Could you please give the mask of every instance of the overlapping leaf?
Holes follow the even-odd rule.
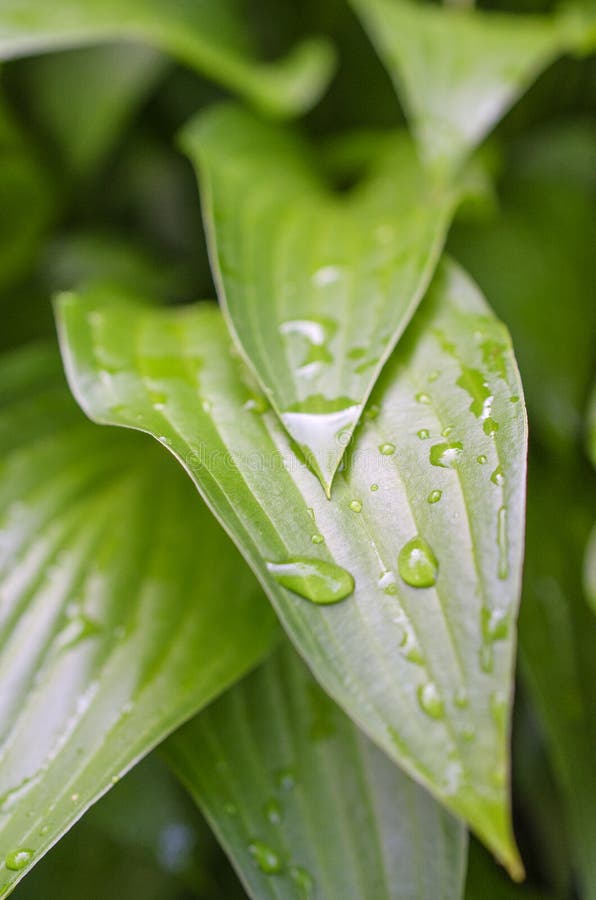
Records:
[[[305,41],[284,59],[275,63],[258,62],[253,53],[237,0],[180,0],[174,3],[164,0],[61,0],[49,4],[45,0],[0,0],[0,59],[7,59],[51,50],[116,40],[138,40],[159,48],[243,95],[268,112],[281,115],[298,113],[315,101],[327,84],[333,65],[333,54],[327,42],[317,38]]]
[[[252,898],[280,898],[341,897],[347,900],[428,900],[460,900],[463,890],[467,841],[464,827],[443,810],[422,788],[418,787],[356,728],[315,682],[287,643],[274,657],[172,737],[165,746],[166,757],[196,799],[231,858]]]
[[[183,145],[199,169],[211,253],[224,309],[240,347],[292,439],[299,445],[329,494],[333,477],[368,396],[388,356],[407,325],[433,275],[454,207],[454,191],[439,189],[422,170],[406,134],[387,136],[369,178],[347,196],[332,192],[319,175],[306,147],[296,138],[233,107],[224,107],[200,117],[184,130]]]
[[[478,144],[546,66],[560,53],[567,39],[565,30],[555,18],[488,13],[466,8],[450,8],[405,0],[351,0],[353,6],[362,19],[395,84],[411,123],[424,158],[439,169],[454,168]]]
[[[0,896],[5,896],[20,878],[116,779],[171,731],[257,662],[271,646],[276,621],[249,572],[182,476],[162,455],[133,437],[100,429],[87,422],[70,398],[55,354],[33,349],[2,363],[0,405],[1,474],[0,601]]]
[[[91,418],[144,430],[158,437],[178,457],[258,575],[289,634],[324,687],[381,747],[475,829],[516,875],[520,872],[508,820],[508,728],[523,536],[525,420],[519,380],[508,337],[464,273],[450,265],[443,268],[415,320],[387,366],[328,502],[315,476],[297,457],[275,414],[266,410],[242,362],[236,357],[219,311],[208,305],[163,313],[65,295],[59,305],[59,328],[71,387]],[[316,605],[285,587],[277,579],[320,601],[337,599],[351,588],[350,575],[356,584],[353,594],[337,605]]]

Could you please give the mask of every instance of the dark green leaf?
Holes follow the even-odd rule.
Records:
[[[287,631],[324,687],[380,746],[472,826],[517,875],[519,870],[508,818],[508,727],[522,550],[526,427],[521,388],[507,333],[462,272],[449,264],[441,272],[408,332],[387,365],[328,502],[317,479],[296,455],[276,416],[255,392],[246,368],[235,355],[219,311],[210,305],[173,311],[152,311],[66,295],[59,304],[59,328],[70,383],[83,408],[96,420],[141,429],[159,438],[181,461],[262,582]],[[344,597],[352,576],[356,585],[353,595],[338,605],[317,605]],[[314,603],[282,586],[290,584]]]
[[[248,570],[174,465],[135,437],[96,428],[83,418],[67,392],[56,356],[41,350],[26,351],[1,364],[0,444],[3,462],[0,478],[1,540],[0,544],[1,626],[0,677],[0,896],[5,896],[25,873],[103,792],[159,741],[258,661],[273,643],[274,619]]]
[[[237,869],[250,895],[255,898],[344,898],[348,900],[459,900],[463,890],[467,841],[464,827],[439,807],[426,791],[416,785],[362,734],[317,685],[289,645],[167,741],[166,756],[201,807]]]

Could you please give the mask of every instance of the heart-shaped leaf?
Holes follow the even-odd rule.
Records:
[[[197,801],[237,869],[250,895],[257,900],[278,898],[341,897],[347,900],[425,900],[459,900],[463,892],[467,842],[465,829],[370,742],[320,688],[288,645],[178,732],[165,745],[166,757]]]
[[[278,115],[296,115],[316,102],[329,81],[334,65],[334,53],[328,42],[321,38],[304,40],[286,58],[274,63],[261,62],[256,59],[237,0],[179,0],[173,3],[167,0],[67,0],[3,0],[0,9],[0,60],[52,50],[117,40],[137,40],[158,48],[246,97],[266,112]]]
[[[367,179],[346,196],[332,191],[319,174],[307,147],[291,134],[259,120],[239,108],[227,106],[200,116],[183,132],[183,145],[199,169],[207,231],[223,308],[239,346],[291,438],[298,444],[329,494],[335,472],[380,371],[415,310],[434,272],[454,207],[455,192],[435,186],[419,165],[411,140],[403,133],[387,137]]]
[[[328,502],[315,476],[295,453],[275,413],[267,412],[231,342],[218,309],[208,304],[175,311],[154,311],[65,295],[58,306],[59,329],[70,384],[84,409],[96,420],[145,430],[159,438],[179,458],[260,579],[288,633],[324,687],[380,746],[476,830],[516,875],[520,870],[508,819],[508,729],[522,552],[526,429],[520,383],[507,334],[464,274],[452,265],[443,268],[408,333],[389,362]]]
[[[438,6],[406,0],[351,0],[396,85],[425,160],[438,169],[454,168],[479,143],[543,70],[561,51],[565,42],[565,31],[554,18],[481,12],[473,9]]]
[[[27,871],[102,793],[159,741],[262,658],[276,635],[275,619],[248,570],[177,468],[136,437],[98,429],[83,418],[65,387],[57,355],[36,348],[1,363],[0,438],[3,465],[0,477],[1,538],[0,543],[0,680],[0,896],[5,896]]]

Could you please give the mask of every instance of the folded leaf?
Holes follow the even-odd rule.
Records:
[[[53,50],[116,40],[138,40],[160,49],[244,96],[266,111],[278,115],[297,114],[314,103],[326,86],[334,65],[334,54],[329,44],[323,39],[309,39],[297,46],[286,58],[274,63],[259,62],[254,55],[247,36],[249,30],[243,20],[237,0],[178,0],[174,3],[163,0],[75,0],[2,0],[0,7],[0,60]]]
[[[250,896],[256,900],[337,897],[347,900],[436,900],[460,900],[463,890],[467,843],[466,830],[395,766],[356,727],[318,686],[288,644],[275,656],[173,736],[165,745],[166,757],[198,803],[235,866]]]
[[[96,420],[144,430],[158,437],[179,459],[259,577],[290,636],[322,685],[374,741],[475,829],[516,875],[520,871],[508,820],[508,729],[522,550],[526,427],[519,379],[507,334],[461,270],[445,265],[409,330],[388,364],[328,502],[311,470],[297,457],[275,414],[268,410],[235,351],[218,310],[210,304],[180,310],[154,311],[65,295],[58,304],[59,331],[70,383],[82,407]]]
[[[110,785],[170,732],[263,657],[276,634],[275,621],[254,580],[227,539],[196,500],[180,472],[158,452],[129,436],[100,429],[85,421],[69,396],[55,355],[41,349],[24,352],[1,365],[0,438],[3,465],[0,477],[1,538],[0,543],[0,680],[0,896],[6,896],[25,873]]]
[[[394,82],[412,126],[423,156],[429,164],[443,170],[456,167],[479,143],[543,70],[562,51],[565,41],[565,31],[554,18],[493,13],[401,0],[351,0],[352,5],[361,18]]]
[[[332,480],[368,397],[388,357],[415,310],[434,272],[454,207],[455,192],[437,188],[422,169],[406,133],[386,137],[368,179],[346,196],[335,193],[322,180],[307,149],[297,138],[234,107],[224,107],[200,116],[183,132],[183,145],[199,169],[208,239],[223,307],[239,346],[292,439],[298,444],[329,494]]]

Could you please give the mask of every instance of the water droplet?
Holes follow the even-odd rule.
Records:
[[[520,397],[516,395],[514,395],[510,397],[510,402],[513,403],[517,403],[520,401]]]
[[[509,630],[509,623],[507,614],[502,610],[494,609],[490,609],[483,607],[481,615],[482,632],[484,640],[490,642],[503,640],[507,638]]]
[[[499,425],[493,418],[489,417],[484,421],[483,426],[484,433],[488,436],[494,435],[499,429]]]
[[[443,717],[444,713],[444,706],[436,685],[431,681],[419,686],[417,693],[419,703],[422,709],[426,714],[435,719],[439,719]]]
[[[507,578],[509,573],[508,560],[507,514],[507,508],[503,506],[498,510],[497,527],[497,541],[499,557],[498,568],[498,577],[503,580]]]
[[[376,483],[374,483],[370,485],[370,491],[374,493],[375,491],[376,493],[379,489],[379,485]]]
[[[25,868],[31,860],[33,856],[33,851],[25,848],[20,848],[6,854],[5,859],[5,864],[7,869],[13,871],[19,871]]]
[[[442,494],[442,490],[433,490],[428,496],[427,500],[429,504],[434,504],[440,501]]]
[[[456,384],[468,393],[472,401],[469,407],[470,411],[478,418],[485,419],[490,415],[493,401],[493,397],[486,380],[484,376],[479,370],[463,366],[461,376],[457,379]]]
[[[430,461],[432,465],[444,468],[453,468],[457,463],[463,451],[463,446],[461,442],[454,442],[450,443],[444,443],[433,445],[430,450]]]
[[[76,803],[78,802],[79,798],[79,793],[76,793],[76,792],[71,795],[71,802]]]
[[[296,782],[294,773],[289,769],[282,769],[277,771],[276,776],[276,782],[279,790],[286,792],[292,791],[295,786]]]
[[[477,463],[481,465],[485,465],[487,463],[487,459],[486,455],[479,455],[477,458]]]
[[[490,479],[492,483],[498,486],[503,486],[505,479],[503,469],[500,464],[492,473]]]
[[[491,713],[497,727],[501,730],[505,729],[507,714],[507,699],[504,693],[500,691],[496,691],[491,695],[490,704]]]
[[[430,436],[430,432],[426,429],[422,429],[417,432],[417,437],[421,440],[425,440],[429,438]]]
[[[379,580],[379,587],[383,590],[385,594],[392,596],[397,594],[398,588],[395,575],[390,571],[384,571]]]
[[[48,834],[49,833],[50,827],[48,824],[44,824],[39,830],[39,834],[40,836],[44,836]]]
[[[360,513],[362,509],[362,502],[357,499],[352,499],[349,504],[349,508],[356,513]]]
[[[311,542],[316,545],[320,545],[320,544],[324,543],[324,537],[321,535],[317,533],[318,534],[313,534],[311,538]]]
[[[427,588],[435,585],[438,569],[438,562],[430,545],[421,536],[416,536],[403,546],[398,557],[398,570],[401,577],[408,585],[418,588]]]
[[[266,874],[277,874],[282,871],[283,865],[280,857],[270,846],[259,840],[254,840],[249,845],[248,850],[261,871]]]
[[[448,425],[450,426],[446,426],[441,432],[442,437],[449,437],[452,432],[453,432],[454,428],[454,426]]]
[[[429,405],[431,402],[431,398],[426,392],[420,392],[415,395],[416,402],[425,405]]]
[[[440,372],[436,370],[430,373],[429,372],[428,379],[429,383],[434,383],[440,376]]]
[[[248,411],[254,412],[256,414],[262,414],[268,411],[269,405],[267,399],[262,395],[255,394],[250,396],[248,400],[244,404],[243,408]]]
[[[364,413],[364,417],[368,420],[373,421],[378,418],[380,412],[380,408],[377,404],[373,404],[367,408]]]
[[[264,811],[265,818],[273,825],[279,825],[282,820],[282,813],[281,808],[277,800],[273,799],[265,804]]]
[[[294,593],[314,603],[323,605],[336,603],[348,597],[354,590],[354,580],[351,574],[344,569],[334,564],[316,558],[294,557],[283,563],[267,562],[267,569],[277,582]]]
[[[494,655],[492,643],[484,643],[480,650],[480,666],[483,672],[489,674],[493,671],[494,665]]]
[[[318,287],[324,287],[338,282],[342,276],[342,267],[335,265],[327,265],[316,270],[313,275],[312,278],[313,283]]]
[[[298,890],[300,900],[309,900],[311,899],[314,886],[314,882],[312,877],[308,871],[302,867],[298,866],[292,866],[289,871],[290,878],[291,878]]]
[[[460,709],[466,709],[469,705],[469,699],[467,691],[464,687],[460,687],[454,694],[454,705]]]
[[[382,444],[379,448],[379,450],[382,455],[389,456],[394,454],[396,449],[395,444],[387,442]]]

